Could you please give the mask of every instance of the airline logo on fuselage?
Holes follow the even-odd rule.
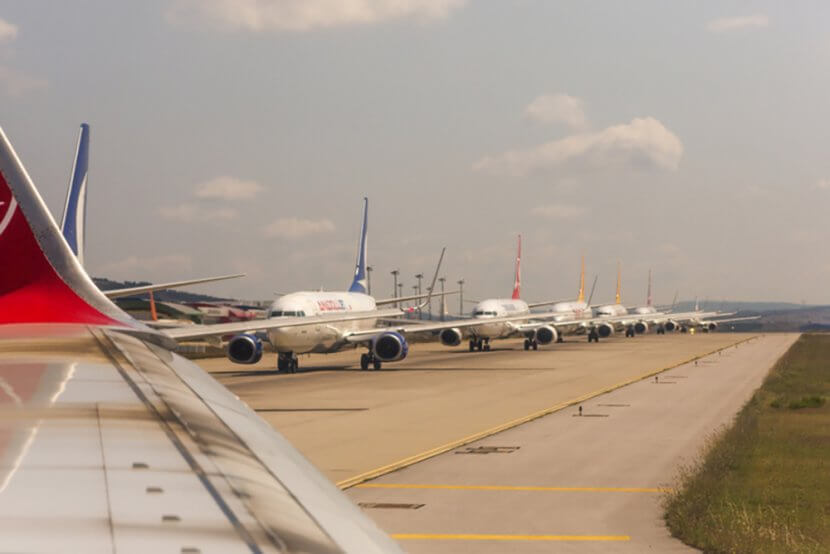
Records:
[[[332,311],[342,311],[350,309],[342,300],[337,299],[337,300],[332,299],[330,300],[318,300],[317,303],[319,311],[323,312]]]
[[[8,226],[16,210],[17,204],[13,197],[9,200],[0,200],[0,237]]]

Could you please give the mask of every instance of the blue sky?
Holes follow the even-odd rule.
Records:
[[[140,2],[71,2],[0,1],[0,121],[55,214],[61,209],[79,122],[92,124],[87,261],[93,275],[162,280],[242,270],[248,278],[214,290],[244,298],[268,298],[274,291],[346,287],[352,274],[362,195],[370,198],[370,263],[376,267],[374,286],[378,297],[391,294],[390,270],[400,268],[408,287],[419,270],[428,273],[442,246],[448,245],[447,278],[465,277],[472,298],[510,293],[516,233],[524,233],[524,295],[532,300],[573,296],[580,255],[585,252],[589,274],[599,273],[598,300],[612,297],[616,260],[623,262],[624,301],[642,302],[648,267],[654,268],[657,301],[669,301],[677,289],[685,297],[829,302],[830,265],[823,253],[830,234],[824,222],[830,200],[830,72],[830,6],[823,2],[592,2],[453,0],[160,0]]]

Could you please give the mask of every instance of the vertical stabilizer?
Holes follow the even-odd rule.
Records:
[[[514,286],[512,296],[513,299],[520,299],[521,277],[521,272],[520,268],[521,262],[521,233],[518,237],[518,249],[515,267],[515,271]]]
[[[363,215],[357,256],[353,282],[349,288],[349,292],[354,292],[368,294],[367,279],[367,233],[368,211],[368,198],[364,197]]]
[[[618,260],[617,269],[617,279],[616,290],[615,303],[620,305],[621,301],[621,265]]]
[[[653,305],[652,294],[652,271],[653,270],[649,269],[648,276],[648,282],[647,295],[646,304],[649,308]]]
[[[86,198],[90,129],[88,124],[83,123],[80,128],[80,132],[63,214],[61,229],[62,234],[81,264],[84,264],[86,210]]]
[[[581,264],[580,283],[578,296],[577,301],[580,302],[584,302],[585,298],[585,259],[584,254],[581,259]]]

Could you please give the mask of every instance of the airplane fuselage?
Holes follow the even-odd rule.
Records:
[[[377,311],[375,299],[367,294],[350,292],[317,292],[303,291],[282,296],[273,302],[269,310],[269,318],[280,317],[306,317],[335,314],[356,314],[369,313]],[[276,329],[269,331],[269,340],[277,351],[283,353],[327,353],[336,351],[344,347],[343,335],[351,331],[360,331],[377,327],[377,318],[367,318],[359,320]]]
[[[526,315],[530,313],[529,305],[522,300],[514,299],[487,299],[477,304],[473,310],[473,317],[484,322],[488,319]],[[508,337],[515,333],[515,329],[509,322],[500,322],[491,324],[483,323],[470,328],[470,333],[478,338],[487,339],[495,339]]]

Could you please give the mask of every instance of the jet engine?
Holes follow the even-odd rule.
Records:
[[[676,331],[679,327],[678,323],[672,320],[669,320],[665,322],[664,327],[666,331],[671,332]]]
[[[718,326],[716,322],[703,322],[703,327],[705,331],[714,331],[716,330]]]
[[[649,327],[647,322],[643,321],[639,321],[634,324],[634,331],[638,334],[643,334],[648,332]]]
[[[256,335],[244,333],[235,336],[228,342],[227,354],[228,358],[235,363],[244,364],[254,364],[260,361],[262,357],[262,342]]]
[[[461,331],[457,328],[448,328],[441,331],[439,337],[442,344],[446,346],[458,346],[461,342],[463,338]]]
[[[597,326],[597,332],[600,337],[606,338],[612,335],[614,331],[614,327],[608,323],[602,323]]]
[[[535,334],[535,340],[540,344],[546,345],[557,340],[558,336],[558,331],[552,326],[546,325],[536,329]]]
[[[381,334],[376,337],[372,344],[372,351],[375,357],[380,360],[386,362],[398,361],[404,359],[408,353],[408,344],[403,336],[399,333],[390,331]]]

